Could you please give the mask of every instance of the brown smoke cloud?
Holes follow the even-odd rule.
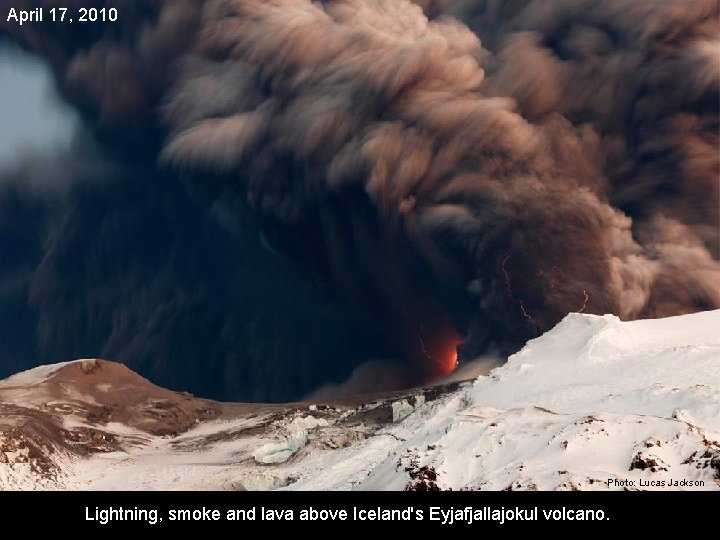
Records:
[[[400,353],[436,375],[444,344],[462,334],[467,358],[493,349],[509,349],[550,328],[568,312],[615,313],[625,319],[665,316],[720,307],[718,103],[720,79],[720,7],[711,0],[506,1],[476,0],[410,2],[406,0],[245,0],[98,2],[76,0],[70,4],[118,6],[122,20],[75,33],[56,26],[1,27],[11,38],[50,60],[67,97],[97,122],[97,129],[132,145],[137,131],[156,133],[159,163],[216,187],[218,204],[241,197],[262,220],[267,240],[368,316],[380,320]]]

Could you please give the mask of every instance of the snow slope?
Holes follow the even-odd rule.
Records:
[[[613,316],[570,315],[551,331],[532,342],[489,376],[480,378],[454,402],[412,427],[396,430],[397,436],[405,436],[413,449],[400,453],[401,468],[432,468],[441,488],[521,489],[606,489],[608,479],[631,479],[639,489],[640,481],[701,480],[705,489],[718,489],[720,470],[720,312],[716,311],[659,320],[624,322]],[[406,487],[399,477],[386,481],[397,465],[388,461],[374,470],[363,486],[374,489]]]
[[[215,409],[214,416],[198,418],[193,427],[183,433],[155,434],[139,429],[145,424],[135,414],[133,426],[94,419],[93,429],[114,442],[102,451],[74,455],[65,450],[54,452],[53,477],[39,476],[26,464],[13,462],[1,449],[14,447],[0,420],[0,488],[131,489],[560,489],[720,489],[720,310],[665,319],[623,322],[615,317],[571,314],[548,333],[530,342],[503,366],[474,381],[412,391],[367,401],[266,406],[203,406],[203,410]],[[80,400],[74,395],[74,412],[63,418],[64,430],[87,427],[90,416],[78,413]],[[28,390],[8,394],[0,382],[0,407],[15,395],[27,396]],[[41,374],[51,378],[64,371],[45,370]],[[77,387],[93,388],[86,380]],[[171,415],[170,404],[160,409]]]

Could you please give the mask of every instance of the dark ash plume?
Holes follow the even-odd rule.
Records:
[[[320,296],[279,257],[261,248],[252,221],[241,229],[189,195],[177,178],[139,164],[120,163],[84,143],[73,146],[71,153],[39,157],[0,173],[0,251],[3,255],[0,278],[0,377],[39,364],[92,356],[117,359],[165,386],[228,399],[251,401],[293,399],[316,387],[319,381],[341,379],[376,350],[373,333],[342,306]],[[66,181],[65,191],[38,190],[35,176]],[[343,352],[343,363],[334,360]]]
[[[253,210],[267,245],[282,253],[383,329],[385,352],[414,362],[408,383],[445,372],[452,364],[454,347],[461,339],[464,357],[512,349],[558,322],[568,312],[615,313],[624,318],[657,317],[720,307],[718,188],[719,3],[703,0],[530,1],[461,0],[410,2],[403,0],[247,0],[96,2],[77,0],[77,5],[118,6],[122,22],[95,25],[77,33],[55,26],[1,27],[16,41],[50,61],[66,98],[79,107],[104,145],[135,156],[158,177],[147,181],[163,194],[179,175],[202,193],[199,200],[226,216]],[[47,311],[68,301],[46,292]],[[247,327],[247,321],[234,321],[229,333]],[[177,270],[173,264],[161,268],[162,276]],[[199,314],[187,324],[209,321]]]

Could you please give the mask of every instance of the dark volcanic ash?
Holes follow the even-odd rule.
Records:
[[[720,307],[718,114],[720,73],[719,6],[715,0],[574,1],[426,1],[413,4],[404,0],[230,0],[146,2],[75,1],[76,5],[117,6],[122,20],[89,26],[81,32],[57,25],[1,26],[12,39],[51,62],[64,95],[81,110],[102,144],[123,155],[132,155],[152,177],[143,183],[162,194],[179,190],[180,178],[190,186],[195,203],[227,217],[252,211],[267,246],[286,256],[380,330],[383,353],[410,361],[408,383],[450,370],[458,341],[466,359],[493,350],[507,351],[553,326],[568,312],[614,313],[623,318],[658,317]],[[65,313],[64,328],[44,319],[46,328],[70,335],[83,324],[64,308],[68,300],[38,287],[41,315]],[[98,281],[90,289],[103,288],[102,262],[77,249]],[[50,249],[41,268],[49,284],[62,273]],[[125,300],[104,295],[92,313],[109,313]],[[174,325],[164,338],[153,337],[166,352],[180,328]],[[200,309],[188,317],[187,325],[210,324]],[[266,359],[280,367],[298,360],[291,355]],[[250,375],[246,383],[263,385],[261,375]],[[160,275],[177,271],[170,261]],[[242,332],[244,320],[226,331]],[[54,239],[62,247],[66,232]],[[146,306],[160,303],[149,295]]]

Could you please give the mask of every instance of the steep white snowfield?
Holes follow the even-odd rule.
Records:
[[[620,489],[693,489],[720,490],[720,310],[664,319],[624,322],[615,317],[571,314],[549,332],[529,343],[503,366],[474,381],[440,388],[418,390],[363,403],[309,404],[235,410],[207,419],[198,419],[191,430],[159,436],[108,419],[92,425],[94,436],[113,442],[101,451],[74,455],[60,448],[46,467],[53,474],[35,478],[32,467],[3,457],[3,427],[0,419],[0,489],[370,489],[391,490],[414,489],[561,489],[565,490]],[[79,400],[74,393],[74,413],[62,418],[65,430],[82,429],[90,416],[77,413]],[[34,379],[52,376],[53,370],[47,369]],[[28,396],[27,389],[11,395]],[[168,409],[153,403],[154,411]]]
[[[611,487],[636,489],[668,487],[673,481],[694,480],[705,485],[672,487],[719,489],[720,472],[720,310],[664,319],[622,322],[615,316],[569,315],[551,331],[529,343],[506,363],[421,421],[422,413],[394,431],[395,435],[406,438],[410,449],[398,452],[401,468],[429,472],[441,488],[512,489],[608,489],[608,480],[632,480],[624,486],[610,481]],[[374,469],[362,486],[374,489],[401,489],[407,486],[399,475],[393,475],[397,464],[389,460]]]

